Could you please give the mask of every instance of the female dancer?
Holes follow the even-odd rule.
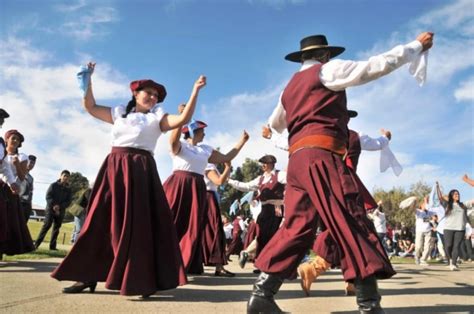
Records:
[[[457,264],[457,260],[459,256],[460,248],[462,242],[464,238],[467,220],[467,209],[473,207],[473,202],[469,201],[464,204],[460,201],[460,196],[459,191],[454,189],[449,192],[447,202],[444,198],[439,187],[438,181],[436,184],[438,196],[445,210],[444,227],[444,242],[446,254],[449,261],[449,267],[452,271],[459,270]]]
[[[164,182],[164,189],[172,211],[177,232],[186,272],[190,274],[202,274],[204,270],[202,258],[202,236],[206,220],[205,211],[207,207],[206,200],[206,187],[203,174],[208,163],[223,163],[230,162],[238,153],[247,141],[249,137],[245,131],[235,147],[226,154],[223,154],[209,146],[201,143],[205,137],[204,128],[208,125],[201,121],[194,121],[181,129],[175,129],[171,134],[170,139],[173,167],[173,174]],[[179,111],[185,110],[187,106],[180,105]],[[180,140],[181,133],[184,133],[184,140]]]
[[[84,108],[93,116],[112,125],[113,145],[111,153],[107,156],[99,172],[91,193],[86,220],[77,241],[68,255],[53,273],[51,277],[61,280],[76,280],[75,284],[63,290],[64,293],[78,293],[87,288],[94,292],[97,281],[105,281],[107,289],[120,290],[120,295],[140,295],[147,297],[159,290],[172,289],[187,282],[182,266],[182,260],[170,211],[156,167],[155,161],[152,155],[158,139],[162,132],[181,127],[190,119],[194,111],[199,92],[206,84],[206,78],[201,75],[195,83],[186,107],[180,115],[167,115],[158,103],[162,102],[166,95],[165,87],[151,80],[131,81],[132,98],[126,107],[120,106],[113,108],[97,105],[94,98],[90,80],[83,101]],[[95,63],[89,63],[88,68],[91,74],[95,67]]]
[[[204,232],[202,240],[204,266],[216,266],[215,276],[221,276],[232,277],[236,275],[225,269],[223,266],[227,264],[226,254],[226,242],[217,193],[217,187],[225,183],[230,174],[231,170],[230,163],[226,163],[222,175],[214,164],[209,164],[206,166],[204,179],[206,184],[207,192],[206,191],[207,209],[205,213],[206,217],[206,223],[204,227]]]
[[[20,199],[18,195],[19,187],[17,183],[24,179],[28,157],[24,154],[18,152],[18,149],[24,140],[24,136],[16,130],[10,130],[5,133],[6,146],[4,152],[2,144],[2,152],[4,155],[1,161],[2,174],[0,182],[0,221],[1,219],[0,227],[2,227],[0,231],[0,259],[3,254],[12,255],[27,253],[34,250],[34,246],[22,211],[20,207]]]

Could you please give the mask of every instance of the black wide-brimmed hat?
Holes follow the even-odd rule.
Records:
[[[258,160],[260,163],[267,164],[272,163],[270,164],[275,164],[277,161],[276,157],[272,155],[265,155]]]
[[[357,117],[358,116],[358,112],[353,110],[348,110],[348,116],[351,118]]]
[[[9,115],[4,109],[0,108],[0,118],[3,118],[4,119],[9,117]]]
[[[318,51],[324,50],[329,51],[330,55],[330,59],[344,52],[345,48],[336,46],[329,46],[326,37],[323,35],[313,35],[303,38],[300,42],[300,50],[289,54],[285,58],[286,60],[300,63],[302,55],[307,52],[314,51]]]

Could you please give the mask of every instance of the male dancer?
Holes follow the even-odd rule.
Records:
[[[256,265],[262,272],[255,282],[253,291],[246,310],[251,313],[266,312],[282,312],[273,299],[285,279],[293,276],[299,263],[314,240],[317,216],[319,216],[331,235],[330,239],[340,253],[342,271],[345,280],[354,280],[359,310],[363,313],[382,313],[376,279],[389,278],[395,274],[380,242],[367,217],[354,175],[345,165],[343,158],[346,153],[348,134],[348,117],[345,88],[367,83],[391,72],[406,63],[416,61],[422,51],[428,50],[433,45],[433,33],[426,32],[419,35],[416,40],[406,45],[397,46],[392,50],[363,62],[336,60],[328,61],[345,50],[341,47],[329,46],[324,35],[308,36],[301,41],[301,50],[286,56],[286,60],[303,63],[301,70],[294,75],[281,95],[281,100],[270,118],[270,126],[279,132],[287,128],[289,133],[289,157],[287,184],[285,192],[285,220],[282,226],[257,258]]]

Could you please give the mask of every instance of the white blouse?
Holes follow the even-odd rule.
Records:
[[[4,145],[0,145],[0,180],[4,181],[5,182],[9,185],[10,185],[16,181],[16,168],[15,171],[15,176],[13,173],[12,165],[8,161],[4,153],[5,149]]]
[[[203,144],[193,145],[184,140],[180,140],[181,148],[177,155],[172,154],[173,171],[177,170],[186,171],[197,173],[203,175],[207,165],[208,165],[208,160],[214,150],[211,146]]]
[[[5,182],[7,182],[10,186],[12,183],[16,183],[20,184],[21,182],[18,177],[17,175],[17,171],[15,166],[13,163],[13,157],[16,156],[19,160],[21,162],[28,160],[28,156],[26,154],[20,153],[16,155],[12,155],[7,154],[2,162],[2,172],[0,175],[0,179]]]
[[[209,163],[208,163],[205,169],[205,173],[204,178],[206,185],[206,187],[207,191],[211,191],[216,192],[218,187],[218,186],[211,181],[207,176],[207,172],[210,171],[216,171],[219,176],[220,174],[220,173],[215,164]]]
[[[153,154],[158,139],[161,135],[160,122],[165,114],[160,105],[156,105],[149,113],[133,112],[129,113],[126,118],[122,118],[122,116],[126,111],[126,106],[118,106],[114,108],[111,108],[112,118],[114,122],[112,129],[112,146],[121,147],[128,147],[146,150]]]

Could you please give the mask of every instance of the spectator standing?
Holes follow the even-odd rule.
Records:
[[[378,236],[381,242],[385,244],[385,239],[387,232],[386,219],[385,214],[383,211],[382,201],[377,202],[378,207],[374,209],[372,213],[368,214],[370,219],[372,220]]]
[[[33,155],[29,155],[28,160],[25,177],[21,184],[22,188],[20,190],[20,205],[25,217],[25,221],[28,221],[31,214],[32,208],[32,203],[34,184],[34,179],[31,175],[31,171],[35,166],[37,157]]]
[[[432,227],[430,223],[431,217],[436,214],[427,209],[427,198],[424,198],[422,202],[420,203],[419,208],[415,209],[416,222],[415,233],[415,262],[417,265],[428,266],[427,260],[430,252],[430,247]]]
[[[46,194],[46,213],[44,222],[39,234],[35,242],[35,247],[38,248],[41,244],[52,225],[53,227],[49,248],[51,250],[57,250],[57,240],[64,217],[66,208],[68,207],[71,201],[71,191],[69,187],[69,182],[70,172],[67,170],[63,170],[58,180],[50,185]]]
[[[83,192],[79,200],[77,205],[79,205],[79,209],[83,209],[74,214],[74,231],[72,235],[71,242],[71,243],[75,243],[79,235],[85,220],[85,218],[87,211],[87,205],[88,205],[91,193],[91,186],[90,186]]]

